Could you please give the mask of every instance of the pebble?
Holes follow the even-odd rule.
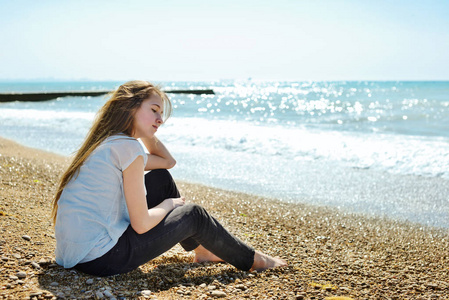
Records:
[[[30,241],[31,239],[31,237],[27,235],[23,235],[22,238],[27,241]]]
[[[149,296],[153,293],[149,290],[142,290],[141,293],[141,295],[145,297],[145,296]]]
[[[94,280],[91,278],[86,280],[86,284],[90,285],[94,283]]]
[[[95,295],[98,299],[103,299],[104,297],[103,293],[99,291],[97,291],[96,290]]]
[[[56,287],[59,286],[59,283],[57,282],[52,282],[51,281],[50,286]]]
[[[228,295],[225,292],[217,290],[213,291],[212,290],[211,295],[212,297],[221,298],[225,297]]]
[[[18,277],[14,275],[10,275],[9,278],[14,281],[20,279]]]
[[[50,263],[47,259],[43,258],[41,258],[38,263],[40,265],[45,265]]]
[[[428,282],[427,287],[434,289],[439,289],[439,286],[435,283],[429,283]]]
[[[25,278],[27,276],[26,272],[22,271],[20,271],[16,273],[16,276],[19,278]]]
[[[112,293],[108,290],[107,289],[103,292],[104,296],[105,296],[109,298],[113,298],[114,297]]]
[[[32,260],[31,264],[34,268],[39,269],[40,269],[40,265],[37,263],[33,261]]]

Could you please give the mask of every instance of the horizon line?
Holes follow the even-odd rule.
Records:
[[[445,82],[449,81],[449,79],[262,79],[249,77],[247,78],[233,78],[211,79],[200,79],[188,80],[182,79],[170,80],[164,79],[158,80],[154,79],[148,81],[155,82],[204,82],[227,81],[263,81],[268,82],[272,81],[291,82]],[[138,79],[103,79],[81,78],[73,78],[75,79],[64,78],[0,78],[0,82],[48,82],[126,82],[132,80],[140,80]],[[148,79],[140,79],[144,81]]]

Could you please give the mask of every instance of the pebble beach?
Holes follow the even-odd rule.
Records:
[[[289,266],[260,272],[242,272],[225,263],[192,263],[193,253],[185,252],[178,246],[128,274],[99,278],[57,266],[54,259],[55,240],[53,227],[50,220],[51,202],[59,177],[69,162],[67,157],[22,146],[12,141],[0,138],[0,299],[261,299],[449,299],[449,229],[428,227],[414,223],[347,213],[333,208],[303,204],[295,204],[183,182],[177,182],[180,192],[191,202],[201,204],[238,237],[265,253],[286,259]]]

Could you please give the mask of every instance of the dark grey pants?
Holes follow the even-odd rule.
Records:
[[[74,268],[86,273],[97,276],[107,276],[129,272],[141,265],[169,250],[179,242],[186,251],[190,251],[201,245],[225,261],[242,270],[249,270],[253,264],[255,251],[230,233],[201,206],[194,204],[187,204],[173,210],[156,226],[144,234],[137,234],[130,225],[113,248],[104,255],[92,261],[78,264]],[[147,200],[148,208],[152,208],[168,198],[175,198],[181,196],[168,170],[152,170],[145,175],[145,184],[147,192]]]

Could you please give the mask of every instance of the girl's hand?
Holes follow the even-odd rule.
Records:
[[[183,206],[185,203],[185,197],[181,197],[179,198],[169,198],[164,200],[165,203],[166,201],[168,205],[169,204],[172,209],[177,208],[175,207]]]

